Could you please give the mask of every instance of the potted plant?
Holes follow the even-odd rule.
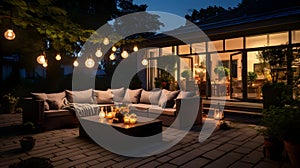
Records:
[[[35,127],[33,123],[31,122],[28,122],[24,123],[23,127],[25,131],[26,133],[27,131],[27,135],[23,137],[19,140],[20,144],[21,147],[23,151],[28,151],[32,149],[35,145],[36,139],[29,135],[31,133],[35,131]]]
[[[290,160],[293,167],[300,167],[300,112],[299,101],[296,102],[298,103],[293,103],[296,105],[287,105],[283,107],[270,106],[270,108],[266,109],[263,110],[263,117],[262,121],[265,128],[261,129],[260,131],[265,135],[270,137],[275,138],[284,142],[284,146],[286,150]]]
[[[15,109],[19,99],[18,97],[10,93],[6,94],[5,93],[2,97],[1,105],[2,109],[3,112],[6,113],[15,113]]]
[[[248,72],[248,82],[249,86],[253,86],[253,84],[256,80],[257,78],[257,74],[254,72]]]
[[[218,75],[218,80],[222,80],[224,77],[228,77],[230,73],[230,72],[229,68],[228,68],[224,66],[221,65],[216,67],[215,66],[214,73]]]

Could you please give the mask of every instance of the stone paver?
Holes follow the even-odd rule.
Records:
[[[33,135],[37,140],[36,146],[31,151],[25,152],[21,151],[18,140],[24,135],[20,130],[21,118],[21,114],[0,114],[0,143],[0,167],[8,167],[9,165],[31,157],[49,157],[55,167],[141,167],[145,168],[162,167],[191,167],[220,168],[224,167],[237,168],[241,167],[246,168],[250,167],[263,168],[290,168],[289,162],[278,162],[264,159],[262,153],[263,137],[257,135],[252,125],[240,123],[232,123],[233,128],[227,131],[216,129],[210,137],[202,143],[198,142],[199,128],[191,130],[184,139],[174,146],[162,153],[152,156],[140,158],[135,158],[117,155],[99,146],[91,140],[78,137],[78,128],[56,130],[34,134]]]

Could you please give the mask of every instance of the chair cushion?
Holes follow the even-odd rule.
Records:
[[[179,90],[177,91],[169,91],[165,89],[163,89],[160,97],[158,105],[161,107],[166,108],[173,108],[175,103],[175,99],[178,95],[179,94]]]
[[[74,91],[66,90],[66,94],[67,100],[71,103],[89,103],[93,104],[94,102],[92,94],[92,89],[87,89],[89,90],[78,91]]]
[[[47,94],[45,93],[31,93],[31,95],[34,101],[35,100],[43,100],[44,102],[44,110],[49,110],[49,105],[46,100],[47,98]]]
[[[113,102],[113,95],[111,89],[107,89],[106,91],[98,90],[93,90],[93,95],[95,102],[95,103],[100,104],[112,104]]]
[[[125,90],[122,86],[122,88],[115,89],[111,89],[111,91],[113,95],[113,101],[116,102],[122,102],[124,97],[125,91]]]
[[[161,91],[162,90],[148,91],[142,90],[140,99],[140,103],[150,104],[157,105],[158,105],[159,99],[160,99]]]
[[[136,89],[134,90],[127,88],[124,96],[123,101],[125,103],[135,103],[133,104],[139,103],[140,98],[142,89]]]

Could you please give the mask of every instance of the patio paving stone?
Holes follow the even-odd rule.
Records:
[[[133,157],[121,156],[108,151],[95,143],[91,140],[79,137],[78,128],[62,129],[33,134],[31,135],[37,139],[36,145],[31,151],[25,152],[20,150],[19,140],[24,134],[18,130],[21,123],[21,114],[16,114],[4,115],[0,114],[0,123],[7,118],[15,118],[10,120],[12,123],[6,122],[0,129],[0,167],[8,167],[9,165],[31,157],[46,157],[51,159],[52,163],[55,167],[141,167],[145,168],[162,167],[190,167],[221,168],[225,167],[236,168],[241,167],[246,168],[250,167],[261,168],[271,168],[275,167],[284,168],[289,168],[290,164],[286,161],[282,162],[273,161],[263,158],[262,148],[263,142],[263,137],[257,134],[253,125],[242,123],[232,123],[233,128],[227,131],[216,129],[210,137],[202,143],[198,142],[199,128],[194,128],[188,133],[184,139],[174,146],[162,153],[147,157]]]

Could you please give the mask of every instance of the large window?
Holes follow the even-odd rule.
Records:
[[[223,51],[223,40],[216,40],[218,41],[214,41],[208,42],[208,51],[210,52],[219,51]]]
[[[252,48],[263,47],[268,45],[267,40],[267,35],[259,35],[257,36],[252,36],[246,37],[246,48]]]
[[[300,30],[295,30],[293,31],[292,32],[292,43],[300,43]]]
[[[239,37],[241,38],[226,39],[225,42],[225,46],[226,50],[242,49],[243,49],[243,37]]]

